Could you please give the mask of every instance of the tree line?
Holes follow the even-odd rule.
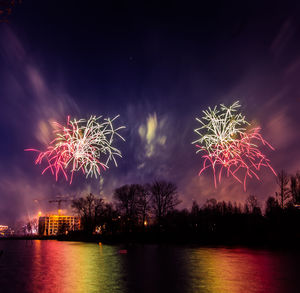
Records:
[[[126,233],[144,230],[148,225],[156,225],[162,227],[165,219],[168,214],[173,211],[180,202],[176,186],[174,183],[165,181],[156,181],[151,184],[144,184],[146,185],[137,184],[125,185],[115,189],[112,203],[104,203],[103,198],[98,198],[91,193],[84,198],[76,199],[72,201],[72,206],[78,215],[81,217],[83,229],[90,233],[98,229],[101,233],[105,231],[115,232],[117,231]]]
[[[180,240],[207,242],[211,243],[236,242],[274,241],[283,236],[300,237],[299,223],[300,217],[300,173],[290,176],[284,171],[280,171],[276,179],[278,187],[276,194],[266,199],[264,212],[255,195],[249,195],[243,204],[229,201],[218,201],[213,198],[208,200],[201,206],[194,200],[191,209],[176,209],[181,202],[176,185],[167,181],[156,181],[150,184],[132,184],[122,186],[114,190],[112,202],[108,203],[92,194],[72,201],[72,206],[81,219],[82,228],[84,232],[90,234],[97,233],[104,236],[123,235],[145,235],[142,237],[160,237],[171,240]]]

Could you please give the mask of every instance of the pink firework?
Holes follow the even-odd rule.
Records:
[[[219,184],[224,173],[228,176],[232,176],[239,182],[244,185],[244,190],[246,190],[246,184],[247,178],[255,178],[259,180],[258,171],[263,167],[268,167],[276,176],[276,173],[270,164],[270,160],[259,150],[259,145],[263,145],[273,150],[275,149],[261,136],[259,126],[247,131],[242,125],[249,125],[244,116],[235,112],[240,105],[236,102],[230,107],[221,106],[221,112],[216,108],[203,111],[205,114],[203,120],[197,119],[203,126],[194,131],[201,136],[199,140],[195,141],[198,152],[202,152],[203,166],[199,173],[200,176],[207,168],[212,168],[213,172],[215,188],[218,180]],[[203,134],[201,132],[202,128],[207,131]]]
[[[53,123],[55,127],[54,133],[55,137],[49,144],[45,152],[34,149],[26,149],[26,151],[35,151],[39,153],[34,164],[42,164],[43,160],[47,162],[47,165],[42,172],[43,175],[49,169],[57,180],[60,173],[64,175],[66,182],[70,180],[70,184],[72,183],[74,172],[81,171],[87,177],[100,175],[101,169],[107,170],[109,161],[113,160],[117,166],[115,156],[121,157],[121,152],[116,148],[112,146],[115,134],[124,140],[122,136],[117,132],[125,126],[114,129],[112,123],[118,116],[112,119],[106,117],[100,124],[99,119],[102,117],[91,116],[89,120],[82,119],[78,120],[75,119],[71,121],[68,115],[66,127],[56,122]]]
[[[196,145],[200,150],[206,153],[201,157],[204,159],[203,164],[203,168],[200,170],[199,175],[208,168],[212,168],[214,177],[214,183],[216,188],[217,182],[221,183],[222,174],[225,173],[227,177],[232,176],[239,182],[244,184],[244,190],[246,190],[246,183],[247,177],[251,178],[254,177],[259,180],[258,171],[263,167],[269,168],[274,174],[276,177],[276,173],[270,164],[270,160],[259,150],[257,143],[261,143],[273,150],[274,149],[267,141],[263,139],[260,133],[260,128],[256,128],[247,133],[243,133],[241,138],[234,141],[229,144],[221,144],[215,147],[215,152],[209,153],[203,147]]]

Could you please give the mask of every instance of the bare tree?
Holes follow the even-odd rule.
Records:
[[[162,181],[156,181],[151,185],[150,189],[152,197],[152,208],[155,214],[158,223],[160,226],[162,222],[162,218],[164,218],[167,214],[167,213],[171,211],[181,202],[178,198],[177,187],[174,183],[170,182]]]
[[[200,208],[196,200],[194,200],[192,204],[191,213],[192,216],[196,218],[197,218],[200,210]]]
[[[212,199],[207,199],[202,208],[205,209],[211,210],[215,210],[217,207],[218,202],[217,201],[215,198],[210,198]]]
[[[139,189],[138,196],[137,205],[139,217],[143,228],[147,225],[147,222],[149,214],[151,207],[150,202],[151,204],[151,197],[150,186],[148,185],[144,185]]]
[[[236,200],[233,205],[233,213],[236,214],[241,214],[242,212],[242,207],[241,203],[237,204]]]
[[[137,220],[138,216],[138,206],[139,194],[142,192],[140,191],[144,188],[140,185],[136,184],[133,184],[129,185],[125,185],[121,187],[116,189],[114,192],[114,197],[113,195],[116,205],[116,206],[120,213],[123,218],[126,227],[126,231],[133,227]]]
[[[284,170],[281,170],[277,175],[276,181],[279,187],[279,192],[276,192],[276,198],[280,207],[283,209],[285,208],[288,203],[291,199],[291,193],[289,187],[288,189],[289,177],[287,174]]]
[[[198,224],[200,216],[200,208],[196,200],[193,200],[193,201],[190,214],[193,227],[193,228],[197,230],[198,226]]]
[[[267,217],[269,217],[273,215],[273,214],[277,214],[280,209],[279,205],[275,198],[271,196],[266,200],[266,204],[265,213]]]
[[[118,213],[114,208],[112,203],[105,203],[104,208],[104,212],[102,217],[103,221],[102,232],[104,233],[108,233],[115,234],[113,233],[117,232],[119,225]]]
[[[97,198],[91,193],[84,198],[74,199],[72,202],[72,207],[77,213],[77,214],[81,216],[83,225],[84,226],[84,230],[90,233],[94,232],[94,230],[103,212],[104,206],[104,202],[102,198]]]
[[[250,212],[249,213],[253,214],[257,213],[261,213],[261,212],[258,202],[257,197],[254,195],[249,195],[247,199],[246,200],[245,206],[249,207],[246,209]]]
[[[292,174],[291,178],[291,182],[290,184],[291,194],[293,199],[293,203],[296,205],[300,205],[300,172],[298,171],[294,177]]]

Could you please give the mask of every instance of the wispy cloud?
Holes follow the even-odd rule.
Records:
[[[51,122],[55,120],[63,121],[68,114],[79,112],[79,109],[74,99],[62,88],[50,83],[47,78],[41,71],[34,61],[34,57],[28,53],[12,30],[7,27],[2,30],[2,38],[1,47],[2,57],[7,63],[5,69],[4,76],[6,76],[6,81],[7,93],[3,97],[7,102],[6,106],[11,113],[14,110],[15,117],[19,117],[19,121],[22,125],[22,118],[31,122],[34,129],[35,136],[37,140],[44,144],[49,140],[52,131]],[[11,90],[14,88],[18,89],[15,93]]]
[[[150,114],[147,119],[146,124],[143,124],[139,126],[138,132],[141,139],[145,145],[145,155],[148,159],[149,158],[155,155],[155,153],[160,146],[164,146],[166,142],[167,138],[166,134],[164,134],[165,118],[158,122],[156,112],[152,115]]]
[[[295,30],[294,26],[292,24],[292,19],[290,18],[288,18],[282,25],[278,33],[274,39],[271,45],[271,52],[277,57],[278,57],[287,45],[291,38],[293,37]]]

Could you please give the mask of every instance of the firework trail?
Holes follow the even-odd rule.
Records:
[[[34,164],[40,164],[45,160],[48,165],[42,172],[43,175],[49,169],[57,180],[60,173],[64,175],[66,182],[70,180],[70,184],[72,183],[74,172],[81,171],[87,177],[100,176],[101,169],[106,170],[110,161],[112,160],[117,167],[116,157],[122,157],[120,150],[113,146],[114,139],[116,136],[125,142],[125,140],[118,132],[126,126],[114,128],[113,123],[119,116],[118,115],[112,119],[92,116],[87,120],[83,119],[77,120],[76,119],[70,120],[70,116],[67,117],[67,124],[64,126],[56,122],[53,123],[55,128],[54,132],[55,138],[49,144],[45,152],[34,149],[26,149],[26,151],[34,151],[39,152]]]
[[[273,150],[275,149],[261,136],[259,127],[249,129],[250,123],[246,121],[245,116],[238,112],[240,105],[238,101],[227,107],[221,103],[219,111],[216,105],[212,110],[209,106],[208,110],[203,111],[204,115],[201,119],[195,118],[201,125],[201,127],[193,130],[201,137],[193,142],[198,149],[196,153],[202,152],[203,166],[199,173],[200,176],[205,169],[212,168],[213,172],[215,188],[217,185],[217,181],[221,182],[222,175],[224,172],[227,176],[231,176],[244,185],[244,190],[246,190],[246,182],[248,177],[250,178],[254,177],[259,180],[258,172],[261,167],[268,167],[276,176],[276,173],[270,164],[270,160],[261,152],[258,145],[263,145],[268,147]]]

